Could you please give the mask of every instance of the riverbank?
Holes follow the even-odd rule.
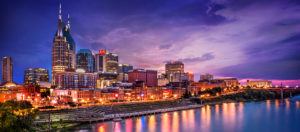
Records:
[[[128,118],[162,113],[183,110],[188,109],[199,108],[205,105],[212,105],[224,103],[235,102],[239,102],[260,101],[267,100],[276,99],[280,98],[280,93],[272,91],[247,89],[240,92],[232,94],[226,95],[222,95],[215,97],[201,99],[199,98],[181,99],[164,101],[160,101],[137,103],[121,104],[92,106],[87,108],[71,109],[56,111],[41,112],[40,119],[36,121],[37,127],[40,128],[44,128],[48,122],[50,113],[51,124],[52,123],[60,124],[65,123],[76,125],[84,123],[99,122],[107,121],[116,119],[118,120]],[[64,128],[71,127],[75,126],[69,125],[65,125]],[[286,93],[284,97],[289,97]],[[59,126],[64,126],[62,125],[56,125]]]

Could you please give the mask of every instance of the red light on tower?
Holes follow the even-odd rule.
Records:
[[[99,50],[99,53],[102,54],[106,54],[106,50]]]

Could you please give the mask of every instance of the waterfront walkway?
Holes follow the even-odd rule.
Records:
[[[137,112],[133,112],[116,114],[105,114],[101,109],[97,109],[100,107],[89,107],[85,109],[72,109],[65,111],[62,112],[64,113],[50,113],[50,119],[52,123],[60,123],[64,122],[73,123],[80,123],[95,122],[112,120],[117,119],[131,118],[132,117],[143,116],[152,114],[156,114],[181,110],[196,108],[199,108],[203,106],[201,105],[189,105],[185,106],[182,106],[170,108],[161,109],[149,110]],[[39,119],[36,120],[35,123],[40,124],[45,124],[49,122],[49,114],[44,113],[40,115]]]

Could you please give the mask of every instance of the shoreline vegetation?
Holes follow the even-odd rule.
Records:
[[[49,131],[49,126],[48,119],[51,114],[51,131],[60,130],[67,130],[74,127],[79,126],[86,123],[95,122],[114,120],[114,118],[128,118],[146,115],[168,112],[177,111],[188,109],[199,108],[206,105],[212,105],[226,103],[261,101],[267,100],[280,99],[281,97],[281,93],[277,91],[273,91],[261,89],[245,89],[235,93],[222,95],[219,92],[215,92],[218,96],[205,97],[203,98],[187,96],[182,96],[186,98],[162,101],[144,102],[131,103],[127,103],[108,105],[99,105],[91,106],[86,108],[68,109],[49,111],[43,111],[37,112],[37,109],[33,108],[31,105],[26,102],[8,101],[4,103],[1,103],[1,120],[0,118],[1,131],[15,131],[14,125],[14,121],[22,123],[23,127],[19,130],[28,131]],[[284,93],[283,96],[285,98],[296,95],[300,94],[299,92],[294,92],[292,93]],[[14,112],[6,112],[9,111],[13,111],[18,112],[27,110],[26,114],[18,115],[14,115]],[[34,121],[35,117],[39,114],[38,118]],[[8,125],[7,121],[12,121]],[[57,118],[56,122],[53,118]],[[99,120],[100,117],[104,120]],[[7,115],[3,114],[5,111]],[[14,105],[16,107],[14,110]],[[28,111],[29,109],[32,111]]]

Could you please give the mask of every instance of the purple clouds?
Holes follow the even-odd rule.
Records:
[[[63,18],[66,19],[66,14],[71,13],[71,32],[76,42],[77,49],[88,48],[96,52],[100,49],[105,48],[119,54],[121,63],[130,63],[137,67],[153,68],[164,71],[164,60],[184,60],[186,71],[196,72],[196,80],[199,74],[210,73],[220,76],[233,76],[241,79],[248,78],[285,80],[300,79],[300,58],[299,54],[300,48],[300,3],[293,0],[242,0],[238,1],[230,0],[168,0],[162,1],[158,0],[150,1],[134,0],[130,1],[118,0],[114,1],[108,0],[99,1],[93,0],[88,2],[84,1],[62,1],[62,8]],[[9,10],[8,14],[2,12],[1,33],[3,35],[0,56],[10,55],[14,58],[16,72],[15,77],[21,84],[24,69],[30,67],[42,67],[50,69],[50,59],[51,44],[56,28],[58,9],[58,3],[54,1],[45,3],[38,1],[26,2],[21,1],[3,4],[1,10]],[[26,58],[31,58],[29,62]]]

